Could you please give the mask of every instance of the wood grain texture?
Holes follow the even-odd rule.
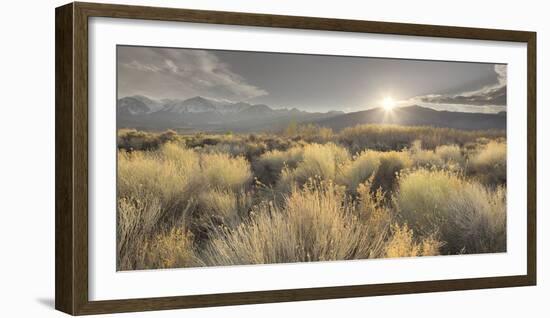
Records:
[[[211,11],[84,3],[76,2],[56,9],[56,309],[75,315],[232,305],[400,294],[535,285],[536,281],[536,33],[532,32],[363,21]],[[522,42],[527,43],[528,76],[528,154],[527,255],[528,275],[498,277],[332,287],[187,296],[99,301],[89,301],[88,292],[88,97],[88,17],[107,17],[255,26],[351,32],[362,32],[386,34]]]
[[[536,86],[537,80],[536,63],[537,65],[536,33],[531,33],[528,40],[527,59],[528,66],[527,77],[527,105],[528,109],[527,148],[527,257],[528,279],[532,285],[536,285],[537,275],[537,255],[536,251],[537,247],[536,204],[537,200],[536,181],[537,177],[536,170],[537,163],[536,152],[537,135],[536,104],[536,98],[537,90]]]
[[[55,308],[65,312],[74,313],[74,295],[75,291],[73,283],[75,279],[74,270],[74,238],[73,207],[73,149],[72,145],[73,129],[73,100],[73,35],[72,20],[73,5],[69,4],[62,7],[57,8],[55,14],[56,23],[55,32],[55,51],[55,77],[56,81],[55,90],[55,190],[56,194],[55,205]]]

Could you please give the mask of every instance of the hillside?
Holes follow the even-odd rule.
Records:
[[[277,131],[285,128],[291,123],[310,123],[330,128],[336,131],[361,124],[394,124],[408,126],[425,126],[444,127],[469,130],[490,129],[506,129],[506,112],[491,114],[439,111],[429,108],[414,106],[396,108],[390,111],[379,108],[350,113],[344,113],[339,111],[319,112],[309,112],[296,109],[275,109],[263,104],[251,104],[244,102],[234,102],[214,100],[198,96],[183,100],[156,100],[143,96],[132,96],[119,99],[117,105],[117,123],[119,128],[132,128],[154,130],[176,129],[190,131],[203,131],[218,132],[225,131],[246,132]]]
[[[361,124],[394,124],[408,126],[424,126],[445,127],[459,129],[475,130],[486,129],[506,129],[506,112],[495,114],[474,113],[439,111],[429,108],[417,106],[409,106],[394,109],[390,111],[380,108],[373,109],[345,114],[326,119],[319,120],[311,122],[322,126],[327,127],[337,131],[347,127],[351,127]]]

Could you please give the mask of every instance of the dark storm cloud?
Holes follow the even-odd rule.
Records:
[[[216,98],[222,98],[244,100],[268,94],[266,91],[253,85],[248,84],[244,78],[231,70],[230,66],[223,62],[214,54],[201,50],[182,50],[162,48],[132,47],[118,47],[118,54],[119,93],[123,95],[141,94],[156,98],[185,98],[198,95]]]
[[[356,111],[380,106],[384,98],[391,97],[402,105],[413,102],[423,106],[439,109],[476,112],[496,112],[506,108],[506,67],[494,64],[339,56],[212,50],[182,49],[120,46],[118,50],[118,93],[120,97],[139,94],[159,99],[166,98],[190,98],[198,95],[211,98],[266,104],[274,108],[293,107],[310,111],[328,111],[333,110]]]
[[[477,90],[455,94],[434,94],[416,97],[412,100],[417,100],[424,103],[441,104],[454,104],[465,105],[488,106],[506,106],[507,100],[507,93],[506,76],[507,74],[505,65],[495,65],[494,70],[498,77],[498,81],[495,85],[487,86]]]

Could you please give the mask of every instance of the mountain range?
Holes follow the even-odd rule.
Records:
[[[439,111],[429,108],[417,106],[402,107],[387,111],[381,108],[376,108],[358,112],[346,113],[340,111],[318,112],[312,112],[302,111],[296,108],[286,109],[275,109],[263,104],[252,104],[244,102],[233,102],[216,100],[198,96],[184,100],[174,99],[155,100],[141,95],[122,97],[117,103],[117,124],[119,128],[132,128],[153,130],[176,129],[182,131],[199,131],[220,132],[224,131],[247,132],[276,131],[286,128],[291,122],[302,123],[310,123],[338,130],[360,124],[377,123],[382,123],[406,125],[423,125],[464,129],[506,129],[506,112],[495,114],[469,113],[444,111]]]

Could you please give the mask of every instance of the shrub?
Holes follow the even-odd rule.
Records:
[[[206,227],[211,226],[216,226],[222,224],[233,227],[239,224],[242,220],[248,216],[248,212],[252,205],[252,201],[249,194],[241,190],[240,192],[236,193],[226,190],[213,189],[202,192],[199,196],[199,221],[201,225]]]
[[[192,150],[188,150],[172,144],[166,144],[159,150],[152,152],[146,152],[136,151],[131,153],[119,152],[118,157],[118,181],[117,190],[118,194],[117,215],[117,237],[118,269],[135,269],[148,267],[144,262],[143,245],[154,235],[166,227],[183,226],[187,223],[190,212],[194,209],[196,202],[197,185],[200,181],[199,158]]]
[[[243,156],[246,154],[246,150],[245,145],[238,143],[219,143],[215,145],[206,145],[201,148],[196,149],[202,153],[226,153],[232,156]]]
[[[500,187],[493,191],[486,188],[480,184],[476,183],[472,183],[461,191],[455,194],[448,202],[446,206],[452,216],[451,220],[451,225],[453,229],[454,241],[459,243],[449,245],[458,245],[457,248],[462,248],[464,253],[493,253],[506,251],[506,192],[504,188]]]
[[[321,261],[381,257],[384,252],[384,247],[387,231],[377,232],[378,228],[371,228],[367,222],[363,221],[345,195],[343,188],[335,185],[331,182],[322,182],[317,184],[309,183],[301,190],[295,188],[287,199],[283,208],[270,204],[263,204],[256,209],[253,216],[234,230],[220,230],[205,248],[201,258],[205,265],[267,264],[271,263]]]
[[[158,198],[150,195],[140,197],[118,199],[117,210],[117,270],[129,270],[138,268],[136,256],[141,248],[143,243],[152,233],[162,215],[161,205]]]
[[[503,190],[492,191],[484,188],[480,183],[467,181],[451,172],[431,170],[418,170],[399,177],[399,190],[396,194],[394,200],[399,215],[415,232],[424,237],[436,235],[445,243],[444,250],[448,253],[478,253],[502,251],[506,247],[505,222],[505,199]]]
[[[126,151],[143,150],[155,150],[164,144],[170,142],[177,142],[179,138],[176,132],[170,130],[160,133],[151,133],[142,131],[138,131],[134,129],[119,129],[117,132],[117,144],[118,148],[128,150]]]
[[[136,265],[134,269],[151,269],[174,268],[197,266],[199,263],[194,251],[192,234],[184,228],[178,227],[173,227],[154,236],[144,241],[138,250],[136,256]]]
[[[234,157],[242,156],[251,161],[262,154],[267,150],[267,146],[264,142],[260,141],[247,141],[241,138],[234,137],[234,135],[230,135],[231,138],[220,139],[218,143],[212,145],[206,144],[196,148],[199,152],[204,153],[225,153],[229,154]]]
[[[467,170],[468,174],[476,177],[484,183],[494,185],[505,184],[507,175],[506,168],[507,150],[506,143],[492,141],[481,147],[480,151],[471,158],[468,163]]]
[[[349,154],[346,149],[331,143],[322,145],[318,144],[309,144],[304,147],[303,154],[303,160],[297,164],[295,170],[285,166],[282,172],[278,187],[279,191],[284,192],[288,192],[295,184],[302,185],[311,179],[328,180],[335,180],[340,173],[342,168],[349,161]]]
[[[196,185],[200,180],[198,172],[199,168],[199,158],[192,150],[184,149],[172,144],[166,144],[160,151],[152,152],[137,152],[127,153],[122,151],[118,153],[118,160],[117,191],[119,197],[138,198],[149,193],[160,199],[163,210],[182,209],[190,203],[196,190]]]
[[[465,143],[474,141],[481,137],[491,138],[493,139],[506,136],[506,130],[489,130],[471,131],[423,126],[408,126],[390,125],[369,124],[346,128],[339,133],[338,137],[338,141],[347,147],[353,153],[359,152],[368,149],[380,150],[384,151],[391,150],[401,150],[410,146],[413,141],[420,140],[426,149],[433,150],[439,145],[452,144],[464,145]]]
[[[452,144],[454,145],[444,145],[436,147],[435,152],[436,155],[442,160],[447,163],[453,163],[462,164],[464,159],[461,152],[460,148],[458,145]]]
[[[200,161],[201,173],[207,186],[218,189],[227,189],[237,191],[248,185],[252,179],[252,175],[248,161],[243,157],[238,157],[234,158],[225,153],[215,153],[211,154],[203,154]]]
[[[258,160],[253,165],[255,174],[262,183],[269,185],[274,184],[279,178],[284,167],[295,169],[298,163],[303,160],[303,147],[294,147],[285,151],[275,150],[267,152],[260,156]]]
[[[409,154],[414,166],[417,167],[424,167],[428,168],[433,167],[442,167],[444,162],[434,151],[430,150],[426,150],[422,149],[422,142],[419,140],[415,140],[411,145],[409,149]]]
[[[381,188],[385,193],[393,189],[396,175],[402,170],[411,167],[411,161],[408,157],[408,153],[395,151],[385,152],[366,150],[361,153],[357,156],[349,164],[345,165],[341,168],[342,172],[337,178],[338,183],[346,185],[350,193],[355,193],[358,185],[368,180],[372,177],[373,187],[375,189]]]
[[[376,233],[377,236],[380,233],[387,233],[393,218],[392,211],[384,204],[385,200],[384,193],[381,189],[373,190],[372,187],[372,182],[369,180],[357,186],[357,193],[358,195],[356,205],[355,203],[356,212],[360,221],[366,223],[370,228],[372,233]],[[377,237],[371,237],[369,240],[377,241]]]
[[[160,133],[119,130],[119,148],[127,148],[118,152],[117,270],[198,266],[311,261],[469,253],[501,252],[506,250],[506,146],[501,131],[468,132],[428,127],[407,127],[372,125],[350,128],[337,135],[313,125],[296,125],[292,136],[284,137],[260,133],[247,135],[231,134],[199,134],[183,136],[171,131]]]
[[[292,121],[286,128],[282,134],[288,138],[297,138],[302,139],[310,143],[323,143],[331,141],[333,137],[333,133],[332,129],[312,124],[298,124]]]
[[[347,186],[348,190],[353,193],[356,192],[359,185],[374,176],[380,165],[380,153],[375,151],[368,150],[361,153],[352,161],[347,165],[342,168],[342,174],[340,178],[338,178],[338,182]]]
[[[385,248],[386,257],[394,258],[399,257],[433,256],[439,255],[439,249],[442,244],[431,236],[420,240],[420,242],[416,242],[413,231],[405,224],[401,226],[397,224],[393,224],[392,227],[391,236]]]
[[[408,156],[406,152],[400,152],[390,151],[382,154],[380,160],[380,164],[374,176],[373,183],[373,188],[376,189],[380,188],[389,195],[394,189],[398,175],[401,171],[411,166],[411,161]]]

